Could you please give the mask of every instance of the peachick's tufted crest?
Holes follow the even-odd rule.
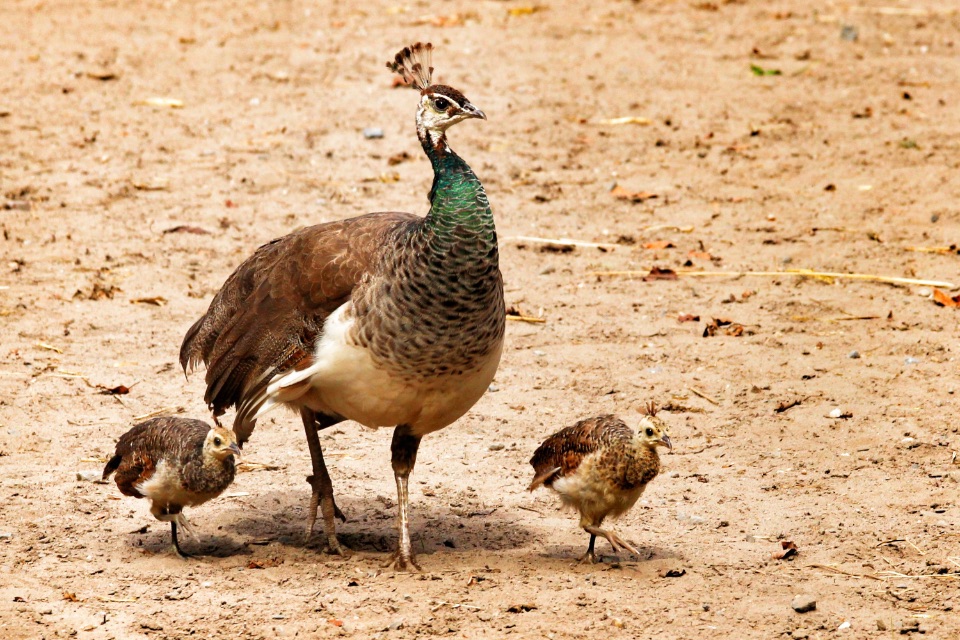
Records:
[[[422,92],[431,84],[432,73],[434,69],[432,65],[432,56],[433,44],[418,42],[405,48],[395,55],[394,60],[387,63],[387,67],[397,73],[408,83]]]
[[[656,415],[657,411],[656,405],[653,401],[649,401],[645,406],[640,409],[640,412],[645,415],[652,417]]]

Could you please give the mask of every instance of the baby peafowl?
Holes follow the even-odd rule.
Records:
[[[633,507],[650,481],[660,472],[660,461],[656,447],[663,446],[673,449],[666,424],[657,416],[655,407],[650,403],[635,434],[621,419],[611,415],[606,415],[585,419],[550,436],[536,451],[530,461],[536,474],[528,490],[532,491],[542,485],[552,488],[559,494],[564,505],[575,508],[580,514],[580,526],[591,535],[588,549],[581,561],[596,562],[595,539],[599,535],[607,539],[615,552],[623,548],[637,555],[637,549],[613,532],[599,528],[606,517],[618,517]]]

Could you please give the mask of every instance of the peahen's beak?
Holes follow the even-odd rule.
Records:
[[[462,111],[467,117],[474,118],[482,119],[487,120],[486,116],[484,112],[473,105],[469,102],[466,102],[462,107]]]
[[[662,436],[660,441],[672,451],[673,447],[672,442],[670,438],[667,434],[662,435]]]
[[[242,455],[240,447],[236,443],[232,443],[228,448],[237,458],[240,458]]]

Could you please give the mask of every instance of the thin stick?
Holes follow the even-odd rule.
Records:
[[[815,568],[825,570],[834,573],[854,577],[861,577],[876,580],[883,580],[879,577],[872,574],[862,574],[846,571],[830,565],[818,564],[806,565],[810,568]]]
[[[505,241],[511,241],[519,243],[549,244],[563,246],[579,247],[602,248],[614,248],[622,246],[614,243],[599,243],[582,241],[566,238],[560,238],[556,239],[548,238],[525,236],[510,236],[502,239]]]
[[[661,224],[659,225],[654,225],[647,227],[642,231],[645,233],[649,233],[664,230],[671,230],[683,233],[692,233],[694,229],[693,225],[684,226],[680,226],[668,224]]]
[[[905,540],[908,544],[914,548],[920,555],[925,556],[926,554],[925,552],[921,550],[918,546],[909,540]]]
[[[719,403],[701,391],[694,387],[688,387],[689,390],[696,395],[706,400],[715,406],[719,406]]]
[[[928,286],[954,290],[958,286],[949,282],[855,273],[821,272],[808,269],[792,269],[783,271],[677,271],[677,276],[700,277],[718,276],[723,277],[742,277],[746,276],[767,277],[782,277],[787,276],[806,277],[826,279],[848,279],[907,285]],[[585,275],[596,276],[647,276],[649,271],[628,270],[630,271],[609,271],[589,272]]]
[[[141,421],[168,414],[173,414],[182,413],[186,409],[182,406],[171,406],[154,411],[149,413],[134,417],[133,420],[137,421]]]
[[[507,315],[505,319],[512,321],[520,321],[529,323],[540,324],[546,323],[546,319],[538,317],[533,316],[519,315]]]
[[[904,539],[893,539],[885,541],[884,541],[875,545],[875,548],[901,542],[906,542],[906,540]]]
[[[543,516],[544,514],[540,511],[536,509],[520,505],[518,505],[518,508],[528,511],[536,513],[539,515]]]

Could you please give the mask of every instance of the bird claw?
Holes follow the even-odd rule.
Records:
[[[594,564],[598,561],[594,552],[588,551],[577,561],[576,565],[589,564]]]
[[[405,557],[403,553],[398,549],[391,557],[391,559],[382,567],[393,569],[397,571],[416,572],[421,573],[422,569],[412,555]]]
[[[639,556],[640,554],[638,550],[632,545],[618,536],[617,534],[610,532],[607,538],[615,553],[623,550],[628,551],[633,554]]]

